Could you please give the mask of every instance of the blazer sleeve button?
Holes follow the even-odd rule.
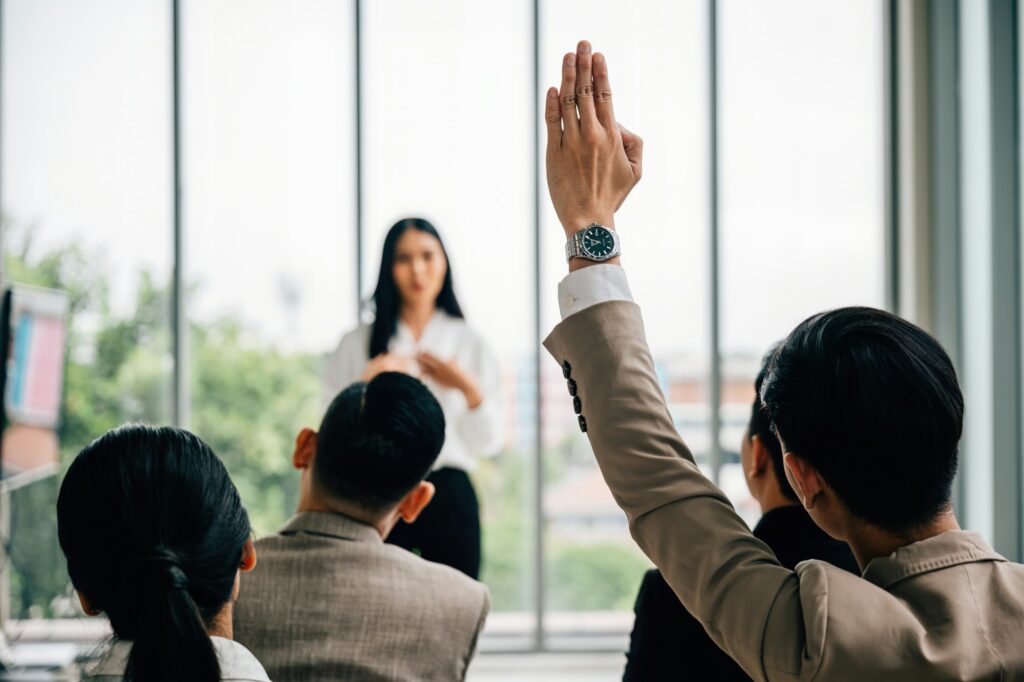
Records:
[[[584,416],[580,415],[578,418],[579,425],[581,432],[586,433],[588,429],[587,425],[587,421]]]
[[[577,382],[570,378],[567,382],[568,389],[570,396],[574,397],[577,396],[578,390]]]
[[[567,360],[562,363],[562,369],[564,379],[569,379],[571,375],[571,365]]]
[[[582,402],[580,397],[576,396],[573,399],[573,406],[575,414],[580,415],[582,410]]]

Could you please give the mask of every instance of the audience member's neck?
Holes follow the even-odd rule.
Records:
[[[779,508],[798,505],[799,502],[786,497],[779,488],[777,482],[771,481],[760,493],[758,500],[762,515]]]
[[[866,523],[858,523],[848,532],[847,541],[862,571],[872,559],[889,556],[898,549],[907,545],[934,537],[948,531],[961,529],[951,508],[944,512],[931,523],[911,533],[905,534],[897,534]]]
[[[233,639],[233,605],[230,600],[214,618],[207,629],[208,634],[212,637],[216,636],[226,639]]]
[[[386,537],[391,529],[386,514],[372,513],[358,505],[339,500],[330,499],[322,495],[311,494],[308,498],[301,499],[297,509],[297,513],[315,512],[339,514],[373,527],[378,531],[382,538]]]
[[[418,341],[430,320],[436,310],[435,304],[430,302],[415,304],[403,304],[401,315],[401,319],[409,328],[414,338]]]

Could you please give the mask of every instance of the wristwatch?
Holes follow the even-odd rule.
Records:
[[[573,234],[566,243],[565,249],[567,262],[575,257],[598,262],[606,261],[620,255],[620,243],[617,233],[607,227],[594,223]]]

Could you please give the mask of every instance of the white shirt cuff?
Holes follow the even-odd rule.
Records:
[[[621,266],[604,264],[586,267],[568,274],[559,284],[558,289],[559,309],[563,320],[571,315],[597,304],[613,301],[633,301],[625,271]]]

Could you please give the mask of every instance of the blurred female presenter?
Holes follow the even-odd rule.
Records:
[[[455,294],[447,252],[435,227],[423,218],[407,218],[393,225],[385,239],[379,276],[373,299],[376,314],[373,324],[364,324],[345,335],[328,362],[324,385],[327,401],[355,380],[367,381],[383,371],[400,371],[419,377],[432,391],[443,409],[446,423],[446,440],[429,480],[436,486],[435,498],[413,525],[398,524],[386,541],[414,551],[426,559],[454,567],[477,579],[481,562],[481,537],[478,499],[467,472],[474,470],[477,458],[496,454],[503,442],[497,362],[478,334],[467,324]]]

